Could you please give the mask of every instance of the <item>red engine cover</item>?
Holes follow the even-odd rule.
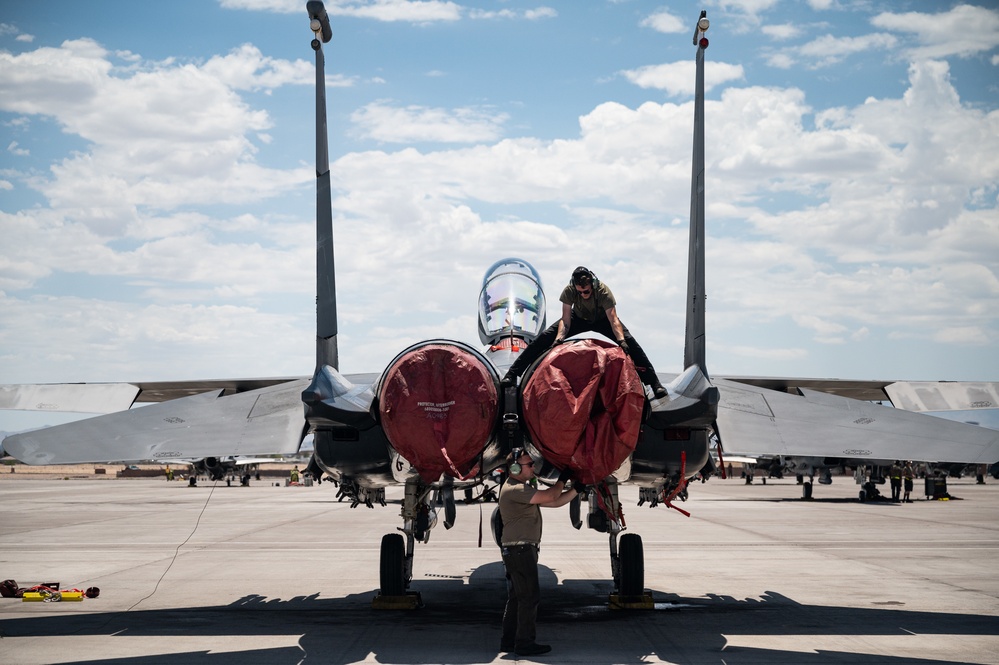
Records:
[[[491,436],[497,420],[498,408],[498,392],[495,379],[482,358],[470,351],[457,346],[434,342],[409,351],[397,358],[384,374],[379,395],[379,411],[382,427],[394,448],[416,468],[425,482],[435,482],[443,473],[460,478],[472,472],[476,461]]]
[[[580,481],[587,484],[597,483],[615,471],[636,448],[645,400],[645,392],[633,363],[618,346],[601,340],[588,339],[558,346],[545,357],[532,374],[522,392],[524,417],[533,441],[546,459],[558,467],[571,469]]]

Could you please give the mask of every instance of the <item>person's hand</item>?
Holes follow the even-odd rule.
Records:
[[[630,349],[628,344],[626,340],[622,339],[617,341],[619,345],[626,355],[630,356]]]
[[[560,345],[565,342],[564,338],[560,337],[556,337],[552,345],[553,348]]]
[[[557,482],[563,483],[563,485],[573,478],[572,471],[568,468],[566,468],[561,471]]]

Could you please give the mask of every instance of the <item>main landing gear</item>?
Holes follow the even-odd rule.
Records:
[[[380,590],[373,602],[374,609],[412,609],[423,607],[420,593],[407,590],[413,578],[413,562],[416,542],[428,542],[431,529],[436,525],[437,517],[435,506],[442,506],[445,514],[444,524],[449,530],[453,525],[457,516],[452,486],[448,484],[435,491],[431,488],[415,482],[407,482],[405,489],[402,511],[403,525],[399,533],[386,534],[381,541],[379,574]],[[428,500],[433,493],[433,500]]]
[[[615,588],[609,599],[611,608],[644,609],[652,607],[652,595],[646,592],[644,586],[644,551],[641,535],[630,533],[622,534],[624,527],[616,483],[610,483],[591,491],[589,497],[589,513],[587,519],[588,526],[594,530],[608,534],[612,575]]]

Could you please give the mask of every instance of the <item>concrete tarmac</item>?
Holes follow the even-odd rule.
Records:
[[[361,663],[504,663],[518,658],[497,652],[505,586],[499,554],[486,527],[495,504],[459,505],[456,525],[448,531],[439,523],[427,544],[417,544],[412,590],[420,592],[426,607],[411,611],[375,610],[381,536],[400,527],[398,490],[390,490],[388,507],[354,508],[336,501],[332,486],[292,487],[259,481],[246,488],[154,480],[24,480],[0,482],[0,579],[14,578],[21,587],[57,580],[63,588],[99,586],[100,598],[50,604],[0,598],[0,664],[21,665],[63,663],[228,664]],[[554,645],[552,653],[523,661],[543,663],[875,663],[996,663],[999,655],[999,482],[976,486],[974,479],[950,480],[951,501],[926,501],[918,482],[915,504],[859,503],[853,479],[840,477],[831,486],[815,485],[815,499],[805,502],[794,479],[747,485],[737,478],[692,485],[685,516],[664,507],[636,507],[637,489],[624,488],[627,531],[643,535],[647,586],[656,601],[655,610],[611,610],[607,601],[612,588],[606,535],[570,527],[567,507],[545,511],[538,641]]]

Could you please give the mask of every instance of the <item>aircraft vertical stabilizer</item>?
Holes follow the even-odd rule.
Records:
[[[704,34],[708,26],[706,12],[702,11],[694,35],[694,43],[697,47],[694,116],[690,217],[685,347],[684,352],[684,369],[696,365],[705,377],[709,376],[706,367],[705,338],[705,303],[706,297],[705,280],[704,151],[704,52],[709,43]]]
[[[322,2],[307,2],[307,9],[316,38],[311,42],[316,55],[316,140],[317,218],[316,238],[317,246],[317,348],[316,363],[317,371],[325,365],[338,369],[337,318],[332,220],[331,185],[328,151],[324,56],[320,40],[329,42],[332,34],[327,14]]]

